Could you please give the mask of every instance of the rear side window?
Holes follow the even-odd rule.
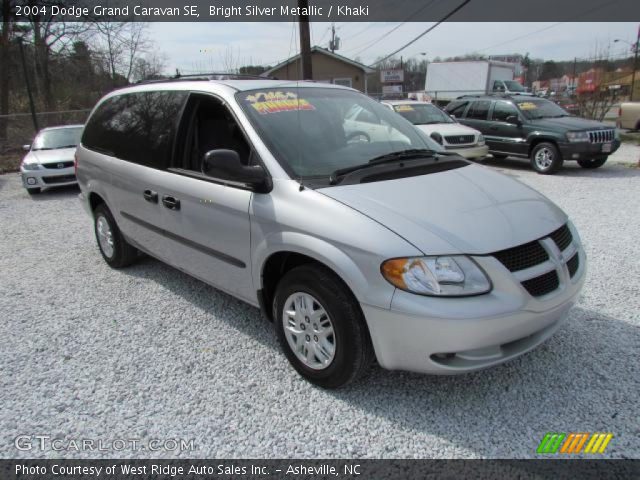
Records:
[[[467,106],[469,102],[467,101],[456,101],[458,102],[453,102],[448,106],[447,106],[446,110],[449,114],[454,116],[458,118],[462,117]]]
[[[128,161],[153,168],[164,169],[168,167],[171,155],[172,146],[182,107],[187,97],[187,92],[140,92],[125,94],[111,98],[102,103],[88,121],[82,139],[83,146]]]
[[[482,101],[477,101],[472,104],[466,117],[468,119],[487,120],[489,109],[491,102],[489,101],[484,101],[480,100]]]

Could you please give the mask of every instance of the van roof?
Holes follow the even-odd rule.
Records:
[[[223,85],[238,91],[254,90],[264,88],[282,88],[289,87],[320,88],[333,88],[350,90],[354,90],[348,87],[327,83],[318,82],[306,80],[282,80],[267,78],[262,79],[256,77],[244,79],[222,79],[197,77],[196,78],[186,76],[162,80],[155,80],[128,86],[118,90],[120,91],[142,87],[153,86],[147,90],[167,89],[172,90],[193,89],[195,83],[201,90],[208,85]],[[188,85],[184,88],[181,88],[182,85]]]

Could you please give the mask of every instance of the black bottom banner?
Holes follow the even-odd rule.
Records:
[[[555,460],[306,460],[287,459],[283,460],[238,460],[226,459],[204,460],[142,460],[138,459],[34,460],[7,460],[0,460],[0,479],[42,480],[49,479],[71,480],[106,479],[156,479],[160,480],[181,479],[281,479],[349,479],[353,478],[372,479],[548,479],[602,479],[606,478],[627,479],[640,479],[640,460],[599,460],[577,459]]]

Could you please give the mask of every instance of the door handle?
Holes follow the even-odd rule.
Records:
[[[149,202],[158,204],[158,193],[152,190],[146,189],[148,190],[144,190],[143,195],[144,199]]]
[[[180,210],[180,201],[174,197],[166,195],[162,197],[162,202],[165,207],[172,210]]]

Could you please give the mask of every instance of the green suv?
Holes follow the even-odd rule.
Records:
[[[615,128],[602,123],[573,116],[551,101],[529,95],[473,95],[460,97],[449,104],[445,110],[459,122],[480,131],[484,136],[490,152],[495,158],[504,158],[508,156],[529,158],[532,166],[538,173],[547,174],[555,173],[562,165],[565,160],[577,161],[582,168],[598,168],[605,163],[609,155],[619,149],[620,141]]]

